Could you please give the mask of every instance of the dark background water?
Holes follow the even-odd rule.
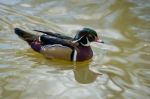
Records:
[[[150,0],[77,0],[0,0],[0,99],[149,99],[150,97],[150,47],[150,14]],[[27,44],[16,36],[13,31],[14,27],[20,27],[29,30],[35,29],[44,30],[50,30],[62,33],[70,36],[74,36],[77,30],[86,27],[90,27],[96,30],[101,37],[106,43],[103,45],[92,44],[94,55],[93,59],[89,61],[74,64],[74,63],[57,60],[49,60],[37,53],[31,50]]]

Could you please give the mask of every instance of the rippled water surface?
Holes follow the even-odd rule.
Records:
[[[0,99],[150,99],[150,28],[150,0],[0,0]],[[74,36],[77,30],[86,27],[90,27],[96,30],[101,37],[106,43],[102,45],[92,44],[94,55],[93,59],[85,62],[75,63],[57,60],[50,60],[35,52],[22,40],[17,37],[13,32],[14,27],[20,27],[29,30],[35,29],[59,32],[70,36]]]

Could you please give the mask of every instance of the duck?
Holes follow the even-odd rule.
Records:
[[[84,28],[80,30],[76,33],[75,37],[72,37],[58,33],[50,32],[49,31],[33,30],[34,31],[38,33],[36,34],[32,33],[27,31],[20,28],[15,28],[14,31],[16,35],[28,43],[29,46],[35,51],[39,53],[40,53],[48,58],[53,59],[58,59],[70,61],[75,61],[73,62],[79,61],[83,61],[90,60],[93,56],[93,52],[91,46],[90,47],[91,42],[104,43],[102,40],[100,40],[98,36],[96,31],[90,28]]]

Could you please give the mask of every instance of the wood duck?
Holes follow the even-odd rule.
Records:
[[[93,52],[90,46],[90,42],[95,42],[104,43],[98,37],[96,31],[93,30],[89,28],[84,28],[77,33],[74,38],[57,33],[42,31],[38,30],[34,30],[34,31],[42,33],[42,35],[36,35],[32,33],[30,33],[26,31],[19,28],[15,28],[14,30],[17,35],[24,40],[30,45],[32,49],[44,55],[49,58],[60,59],[74,61],[83,61],[91,59],[93,55]]]

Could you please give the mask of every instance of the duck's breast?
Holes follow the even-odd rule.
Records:
[[[90,46],[86,46],[88,47],[79,47],[79,53],[77,55],[77,61],[82,61],[87,60],[92,58],[93,54],[92,50]]]

